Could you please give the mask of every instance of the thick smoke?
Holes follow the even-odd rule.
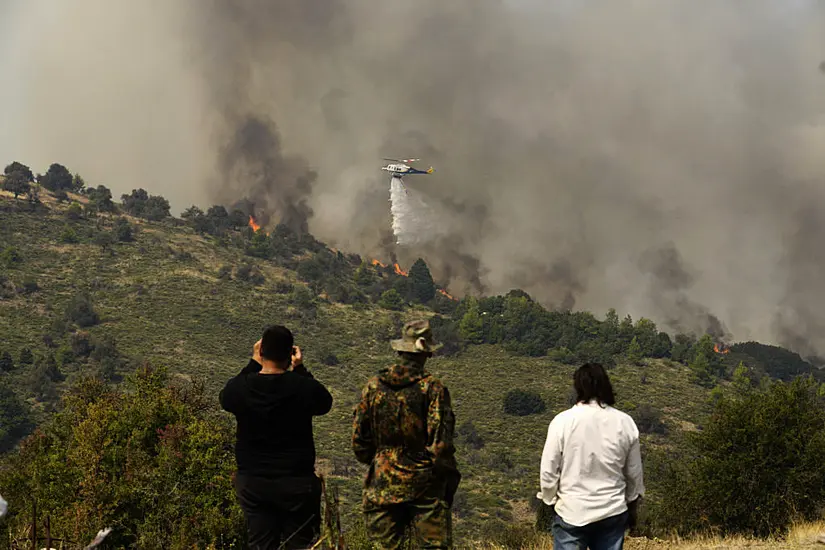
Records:
[[[317,175],[308,168],[305,161],[299,158],[285,158],[281,153],[280,141],[273,122],[252,116],[243,120],[238,120],[236,131],[227,144],[221,148],[218,156],[221,180],[216,192],[220,202],[233,203],[239,195],[243,197],[242,202],[253,205],[250,214],[255,215],[261,223],[267,224],[273,216],[277,221],[300,233],[309,232],[308,221],[313,213],[307,202]]]
[[[668,243],[660,247],[643,252],[639,260],[639,269],[650,277],[649,286],[651,290],[651,299],[655,301],[656,307],[662,316],[662,321],[679,332],[697,335],[708,333],[718,340],[726,339],[730,336],[722,322],[705,307],[693,301],[690,297],[690,290],[694,282],[694,277],[688,270],[673,243]]]
[[[0,15],[6,30],[0,63],[4,81],[0,151],[42,167],[56,160],[121,193],[137,183],[167,195],[177,207],[247,198],[276,221],[286,220],[341,248],[384,257],[395,252],[405,264],[422,255],[452,292],[503,292],[519,286],[550,307],[624,311],[649,317],[674,330],[714,330],[719,336],[791,344],[803,352],[825,352],[825,258],[819,253],[825,232],[825,118],[825,3],[812,0],[655,1],[421,0],[191,0],[114,3],[101,0],[77,0],[64,8],[48,0],[5,0]],[[443,220],[446,237],[399,250],[393,243],[381,157],[420,157],[437,172],[409,180]]]

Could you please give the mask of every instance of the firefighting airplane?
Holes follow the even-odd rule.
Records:
[[[413,162],[420,160],[421,159],[403,159],[403,160],[388,158],[383,159],[394,163],[383,167],[380,169],[390,172],[392,177],[400,179],[404,176],[418,174],[431,174],[435,170],[431,167],[426,170],[419,170],[412,167],[407,164]]]

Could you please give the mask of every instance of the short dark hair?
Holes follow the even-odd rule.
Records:
[[[260,348],[260,353],[263,358],[273,361],[285,361],[291,358],[294,341],[291,331],[284,326],[278,325],[274,325],[269,327],[264,331]]]
[[[576,398],[577,402],[583,402],[587,403],[594,399],[602,406],[606,405],[613,406],[615,403],[615,398],[612,386],[609,378],[603,366],[599,363],[586,363],[577,370],[574,375],[574,386],[576,393]]]

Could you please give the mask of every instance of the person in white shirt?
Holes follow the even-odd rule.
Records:
[[[622,550],[626,529],[635,527],[637,508],[644,491],[638,427],[630,416],[614,408],[615,399],[610,379],[601,364],[589,363],[579,368],[573,376],[577,402],[573,407],[558,414],[550,423],[541,461],[539,499],[554,510],[552,527],[555,550]]]

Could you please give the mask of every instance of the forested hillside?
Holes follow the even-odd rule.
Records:
[[[409,268],[329,248],[308,234],[298,234],[281,225],[260,229],[245,208],[193,207],[174,218],[166,200],[140,189],[116,200],[105,186],[87,186],[81,177],[56,164],[37,177],[21,163],[7,166],[0,201],[0,444],[4,452],[0,486],[13,507],[6,537],[11,537],[31,519],[18,498],[36,497],[41,512],[53,514],[55,527],[81,539],[111,521],[120,526],[113,536],[123,544],[170,548],[205,541],[226,548],[237,534],[239,516],[229,484],[232,467],[232,420],[216,408],[218,390],[245,364],[263,328],[272,322],[290,325],[314,375],[330,387],[336,402],[331,413],[315,423],[320,468],[330,486],[340,489],[345,528],[357,531],[362,469],[350,453],[351,411],[367,378],[394,359],[388,344],[408,318],[429,316],[445,349],[429,366],[450,388],[457,416],[459,463],[465,477],[455,503],[456,528],[463,538],[517,537],[521,526],[533,523],[541,449],[550,419],[570,403],[573,370],[580,362],[596,360],[609,366],[620,407],[633,415],[641,429],[649,489],[647,531],[663,532],[673,526],[672,482],[696,473],[674,467],[675,457],[692,456],[696,434],[707,434],[728,394],[760,404],[763,393],[773,391],[777,402],[811,394],[816,411],[823,392],[816,381],[782,393],[770,378],[786,380],[820,372],[790,350],[754,343],[717,342],[709,335],[668,335],[650,319],[634,319],[612,310],[598,316],[587,312],[549,311],[517,288],[503,296],[453,298],[435,282],[423,258]],[[684,506],[698,506],[692,495],[679,494]],[[821,426],[811,424],[804,433],[819,438]],[[755,533],[767,531],[740,521]],[[785,409],[777,404],[776,421]]]

